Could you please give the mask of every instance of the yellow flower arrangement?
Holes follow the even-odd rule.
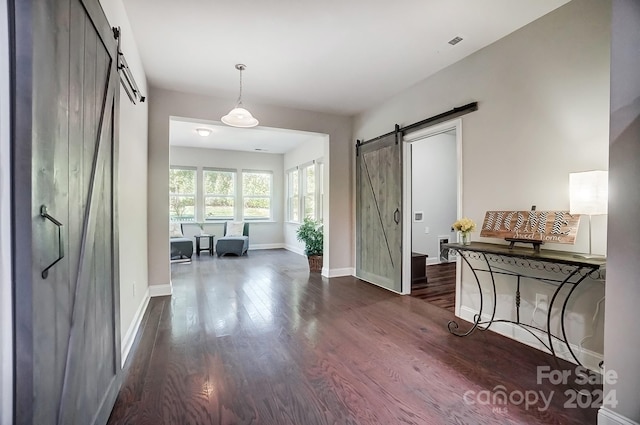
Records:
[[[452,224],[452,228],[457,231],[464,233],[468,233],[476,230],[476,225],[474,221],[466,217],[463,217]]]

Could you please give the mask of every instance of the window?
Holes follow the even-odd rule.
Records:
[[[304,218],[316,219],[317,203],[316,192],[316,166],[314,162],[302,169],[302,184],[303,208]]]
[[[271,219],[271,189],[273,177],[272,172],[259,171],[243,171],[242,176],[242,183],[243,219],[248,220]]]
[[[287,171],[287,217],[289,222],[300,222],[305,218],[309,218],[313,220],[322,221],[322,217],[324,190],[323,181],[324,165],[320,159],[300,166]]]
[[[170,169],[169,182],[169,190],[170,194],[169,199],[170,221],[195,221],[196,197],[196,170],[188,168],[172,168]]]
[[[219,219],[233,219],[235,206],[235,191],[236,171],[224,170],[204,169],[203,174],[204,208],[204,217],[206,220]]]
[[[316,187],[318,188],[317,204],[316,219],[322,221],[323,217],[324,199],[324,162],[318,162],[317,165]]]
[[[299,172],[297,168],[287,171],[287,211],[288,221],[295,222],[299,222],[300,220],[299,210],[300,206],[299,183]]]

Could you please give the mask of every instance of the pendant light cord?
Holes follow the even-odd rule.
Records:
[[[236,107],[237,106],[238,107],[242,105],[242,91],[243,87],[242,78],[242,73],[244,69],[244,65],[240,65],[242,66],[237,66],[237,70],[238,69],[240,73],[239,82],[239,95],[237,103]]]

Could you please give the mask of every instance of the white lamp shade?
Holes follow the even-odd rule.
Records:
[[[607,214],[608,198],[608,171],[591,171],[574,173],[570,173],[570,213],[575,214],[596,215]]]
[[[258,125],[258,120],[253,117],[251,113],[247,110],[241,107],[237,107],[232,110],[226,115],[221,118],[222,122],[230,126],[237,127],[253,127]]]

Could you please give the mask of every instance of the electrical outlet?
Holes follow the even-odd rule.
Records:
[[[547,311],[548,309],[548,297],[546,294],[542,294],[538,293],[537,295],[536,293],[536,307],[538,310],[542,310]]]
[[[429,227],[425,227],[425,234],[428,234],[429,232]]]

